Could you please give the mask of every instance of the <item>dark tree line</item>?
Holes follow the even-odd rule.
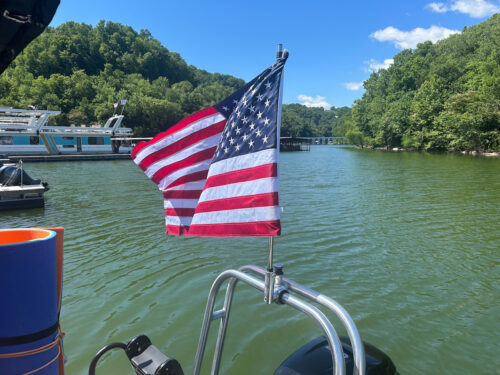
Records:
[[[328,111],[320,107],[308,107],[298,104],[283,105],[282,113],[281,130],[281,136],[307,137],[310,136],[344,136],[346,129],[346,125],[344,116],[350,113],[350,107],[331,107]]]

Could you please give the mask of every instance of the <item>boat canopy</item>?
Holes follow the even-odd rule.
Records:
[[[51,21],[61,0],[26,0],[22,1],[16,0],[5,0],[0,3],[0,73],[2,73],[21,51],[35,38],[44,31],[46,27]]]

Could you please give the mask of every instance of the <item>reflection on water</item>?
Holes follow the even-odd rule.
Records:
[[[463,156],[367,151],[328,146],[315,146],[309,152],[280,154],[280,169],[283,236],[275,241],[275,259],[284,263],[287,276],[336,299],[346,307],[358,325],[363,339],[376,345],[389,354],[402,374],[464,374],[495,373],[499,367],[497,339],[499,308],[500,160]],[[34,177],[41,177],[50,183],[52,189],[46,195],[46,209],[0,213],[1,227],[62,226],[66,228],[62,323],[66,334],[67,373],[85,374],[92,357],[99,348],[112,341],[125,341],[139,333],[147,333],[159,348],[180,361],[186,373],[191,372],[209,287],[219,272],[250,263],[266,265],[267,239],[228,239],[165,237],[161,194],[131,161],[48,163],[27,164],[26,169]],[[282,306],[266,306],[254,290],[242,285],[237,288],[221,373],[238,374],[270,374],[288,354],[322,332],[311,321]],[[105,374],[132,374],[120,353],[102,359],[100,370]],[[206,357],[204,369],[209,372],[210,358]]]

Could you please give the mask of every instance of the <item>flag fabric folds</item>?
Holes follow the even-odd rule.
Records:
[[[286,57],[277,60],[274,64],[233,94],[218,104],[195,113],[147,142],[142,142],[135,147],[131,155],[134,161],[159,188],[163,193],[167,234],[179,235],[227,237],[236,236],[275,236],[280,234],[279,184],[277,170],[279,150],[279,128],[278,119],[281,102],[280,94],[283,71]]]

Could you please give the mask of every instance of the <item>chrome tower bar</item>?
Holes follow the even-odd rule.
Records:
[[[345,375],[345,365],[342,345],[332,324],[318,308],[290,294],[290,292],[294,292],[331,310],[339,318],[346,328],[353,349],[354,363],[353,375],[365,375],[365,358],[363,345],[356,327],[352,319],[343,307],[335,301],[319,293],[283,277],[281,272],[282,266],[275,264],[277,270],[273,274],[275,284],[272,297],[273,302],[290,306],[314,319],[322,328],[331,349],[334,375]],[[247,274],[251,273],[261,276],[266,276],[266,270],[254,265],[246,265],[237,270],[226,270],[218,276],[211,287],[205,312],[199,341],[195,359],[194,375],[199,375],[206,346],[211,321],[220,319],[219,329],[212,366],[211,375],[218,375],[230,311],[234,289],[239,280],[261,291],[265,291],[266,286],[265,282]],[[222,285],[227,280],[229,280],[227,287],[223,308],[214,312],[215,299]]]

